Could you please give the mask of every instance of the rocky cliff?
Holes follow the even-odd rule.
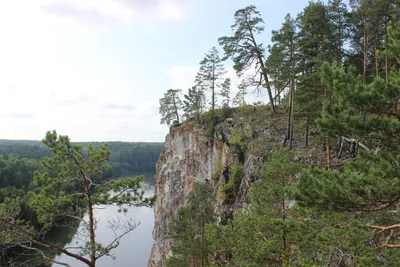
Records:
[[[176,215],[181,207],[185,204],[188,195],[191,191],[195,182],[208,183],[212,184],[216,191],[216,197],[220,185],[225,183],[224,169],[228,168],[233,161],[238,155],[232,154],[226,141],[230,136],[230,122],[226,122],[226,127],[224,127],[224,132],[218,132],[219,139],[211,140],[205,136],[202,129],[193,127],[190,123],[182,127],[172,127],[166,138],[165,147],[157,164],[156,185],[157,202],[155,208],[155,226],[153,232],[154,243],[151,254],[148,266],[163,266],[167,257],[170,253],[170,249],[173,242],[167,236],[170,217]],[[224,204],[222,199],[218,199],[215,209],[217,213],[222,216],[241,206],[245,203],[245,191],[249,188],[244,181],[240,191],[243,197],[230,207]],[[249,156],[245,162],[245,166],[246,180],[250,180],[257,161],[255,157]]]
[[[184,206],[195,182],[211,184],[215,190],[216,202],[215,211],[221,221],[228,219],[233,215],[234,211],[246,206],[248,199],[248,193],[251,183],[257,179],[257,171],[265,160],[265,155],[273,148],[283,144],[286,130],[285,120],[282,114],[266,118],[264,110],[248,110],[251,115],[241,114],[241,118],[227,119],[217,125],[213,140],[206,137],[204,127],[194,126],[190,123],[185,123],[179,126],[171,127],[170,131],[166,138],[165,147],[157,163],[156,186],[157,201],[155,207],[155,224],[153,232],[154,242],[148,266],[153,267],[162,267],[170,253],[174,240],[168,237],[168,224],[172,216],[176,216],[180,208]],[[244,165],[244,175],[234,201],[226,202],[224,197],[221,193],[220,186],[226,183],[229,178],[229,168],[235,160]],[[300,148],[301,138],[294,142],[296,148],[296,154],[299,160],[313,161],[310,163],[318,163],[318,159],[322,159],[323,155],[317,153],[317,149],[308,148],[304,149]],[[241,129],[247,139],[244,143],[246,153],[238,153],[230,141],[234,129]],[[257,112],[263,112],[261,116]]]

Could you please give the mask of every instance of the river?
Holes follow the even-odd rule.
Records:
[[[97,206],[95,210],[95,216],[98,221],[96,232],[97,241],[105,245],[112,241],[114,237],[113,231],[107,227],[108,221],[116,219],[117,217],[125,219],[125,215],[140,224],[134,230],[122,238],[118,247],[112,251],[116,259],[105,255],[96,262],[96,267],[108,267],[112,266],[119,267],[143,267],[147,266],[153,242],[152,236],[152,232],[154,224],[154,214],[152,208],[142,207],[129,207],[126,213],[118,211],[118,208],[114,206]],[[147,197],[154,195],[154,174],[145,174],[144,189]],[[73,267],[86,267],[87,265],[66,255],[62,254],[55,258],[55,260],[68,263]],[[78,240],[78,235],[75,233],[74,239],[64,247],[69,247],[76,246],[84,242]],[[53,264],[52,267],[57,267],[62,265]],[[77,232],[81,231],[79,227]]]

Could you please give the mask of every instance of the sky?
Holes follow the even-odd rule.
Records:
[[[270,31],[280,29],[284,16],[288,13],[295,17],[307,5],[308,0],[150,0],[0,0],[0,139],[20,139],[41,140],[47,131],[55,129],[60,134],[69,136],[72,141],[164,141],[168,130],[167,125],[160,125],[159,100],[169,88],[179,88],[185,92],[192,85],[201,60],[213,46],[218,47],[218,37],[232,34],[231,27],[235,11],[251,4],[258,8],[265,22],[265,33],[258,37],[258,41],[268,45],[270,38]],[[234,89],[239,80],[227,62],[227,77],[232,77]],[[268,98],[265,94],[257,100],[263,101]]]

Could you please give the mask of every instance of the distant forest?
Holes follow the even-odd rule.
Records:
[[[25,191],[29,190],[34,171],[43,169],[41,161],[46,157],[50,157],[52,153],[46,146],[39,141],[23,140],[0,140],[0,188],[11,187]],[[113,170],[106,172],[104,176],[110,178],[117,178],[139,173],[155,172],[156,163],[164,145],[163,143],[126,142],[108,142],[108,147],[112,153],[109,163]],[[93,142],[92,145],[97,149],[103,142]],[[84,147],[88,147],[88,142],[77,143]]]

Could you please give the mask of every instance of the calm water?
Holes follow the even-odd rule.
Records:
[[[114,234],[112,230],[107,228],[108,222],[117,218],[124,220],[131,217],[135,222],[140,223],[133,231],[123,237],[118,247],[113,250],[115,260],[108,256],[104,256],[97,261],[96,266],[99,267],[143,267],[147,266],[148,261],[153,243],[152,234],[154,223],[154,216],[152,208],[140,207],[130,207],[126,213],[118,212],[118,208],[113,206],[98,206],[102,209],[95,209],[95,216],[98,221],[98,225],[96,231],[97,241],[105,245],[110,243],[114,238]],[[146,175],[145,179],[144,188],[147,196],[152,196],[154,193],[154,175]],[[62,254],[56,257],[57,261],[69,263],[73,267],[82,267],[88,266],[74,259]],[[72,247],[84,243],[78,239],[77,233],[73,239],[66,247]],[[53,264],[52,267],[57,267],[62,265]]]

